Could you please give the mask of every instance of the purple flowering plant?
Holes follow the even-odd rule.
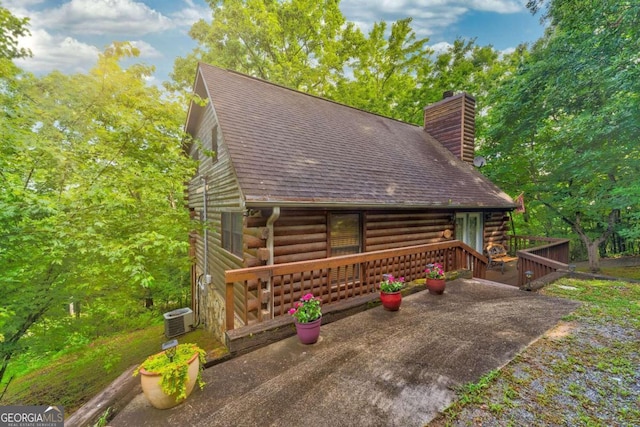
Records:
[[[395,278],[392,274],[383,274],[383,280],[380,284],[380,290],[383,292],[388,293],[400,291],[404,285],[405,280],[404,277]]]
[[[307,293],[297,302],[294,305],[287,313],[291,315],[300,323],[308,323],[318,319],[322,315],[320,306],[321,302],[320,298],[315,298],[312,293]]]
[[[445,277],[445,273],[443,269],[442,264],[438,263],[434,263],[436,264],[428,264],[426,269],[425,270],[426,276],[427,278],[436,279],[444,279]]]

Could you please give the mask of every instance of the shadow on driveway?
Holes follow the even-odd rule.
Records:
[[[575,302],[521,291],[511,286],[461,279],[447,283],[445,295],[435,296],[423,291],[403,298],[400,312],[387,312],[380,306],[323,326],[320,341],[312,346],[301,345],[295,336],[206,369],[203,376],[207,384],[203,391],[195,390],[185,403],[168,410],[158,410],[150,406],[142,394],[137,395],[111,422],[111,426],[381,426],[423,426],[456,399],[455,388],[469,382],[475,382],[483,375],[504,365],[579,305]]]

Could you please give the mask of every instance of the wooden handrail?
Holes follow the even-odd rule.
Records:
[[[539,246],[531,247],[517,251],[516,254],[518,258],[518,286],[522,287],[526,285],[528,280],[525,273],[530,271],[534,280],[555,272],[559,270],[564,270],[568,269],[569,255],[569,239],[523,236],[513,236],[512,241],[516,239],[531,241],[539,241],[548,243]]]
[[[406,277],[415,276],[418,269],[417,264],[424,261],[419,271],[429,262],[442,262],[447,270],[466,268],[472,270],[474,277],[484,278],[488,261],[486,257],[461,241],[454,240],[445,242],[339,256],[328,258],[230,270],[225,272],[226,293],[225,291],[226,329],[231,330],[235,328],[236,302],[240,298],[240,316],[246,325],[249,308],[246,295],[250,282],[257,282],[255,299],[259,300],[252,305],[252,310],[258,310],[256,321],[263,321],[262,305],[268,301],[272,309],[274,305],[274,283],[279,281],[281,285],[279,292],[279,306],[281,315],[283,304],[292,304],[294,292],[299,295],[303,289],[316,290],[330,302],[376,291],[374,283],[378,282],[384,268],[396,270],[398,274]],[[337,284],[331,282],[329,275],[331,271],[345,274],[344,281]],[[263,290],[262,283],[269,284]],[[242,290],[241,297],[236,291]],[[347,272],[351,272],[351,276],[347,278]],[[321,294],[329,289],[329,294]],[[331,290],[337,287],[336,294]],[[285,281],[289,285],[284,289]],[[241,285],[236,289],[237,284]]]
[[[241,269],[229,270],[225,272],[225,283],[268,277],[275,275],[290,274],[302,271],[315,270],[327,268],[332,268],[343,265],[374,261],[386,258],[390,256],[402,256],[414,254],[425,250],[434,251],[456,247],[460,247],[471,253],[477,258],[487,263],[489,259],[461,241],[454,241],[423,245],[419,245],[400,248],[346,255],[320,259],[246,268]]]

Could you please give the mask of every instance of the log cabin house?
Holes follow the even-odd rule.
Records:
[[[475,100],[467,94],[451,95],[424,109],[424,127],[417,126],[367,112],[241,74],[200,63],[197,72],[193,91],[206,103],[191,102],[185,128],[194,139],[186,151],[199,162],[197,173],[188,184],[188,204],[194,218],[207,224],[203,231],[192,233],[194,309],[208,328],[221,339],[228,330],[283,315],[303,293],[311,291],[326,304],[375,291],[382,273],[391,272],[413,278],[420,277],[428,260],[438,260],[452,267],[450,242],[463,242],[466,251],[481,254],[488,243],[507,241],[506,214],[515,207],[513,200],[473,167]],[[420,258],[414,248],[425,248],[431,244],[442,244]],[[269,267],[288,269],[276,274]],[[233,271],[245,272],[234,277]]]

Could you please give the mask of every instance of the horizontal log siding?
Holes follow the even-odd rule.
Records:
[[[365,227],[364,246],[366,252],[440,242],[453,239],[444,237],[445,230],[450,230],[453,237],[454,225],[451,220],[452,213],[443,212],[439,213],[416,212],[412,213],[385,212],[377,213],[369,212],[365,216]]]
[[[508,217],[506,212],[491,212],[484,218],[484,243],[483,248],[486,248],[490,244],[500,244],[507,248],[509,243],[508,232]]]
[[[224,339],[225,299],[226,289],[224,279],[225,271],[249,266],[244,261],[221,248],[221,211],[241,212],[243,208],[239,187],[223,139],[222,131],[218,128],[216,144],[212,144],[212,130],[217,121],[210,103],[204,107],[191,107],[205,109],[195,116],[200,120],[194,127],[194,136],[206,150],[217,149],[217,156],[213,158],[202,153],[199,148],[199,144],[192,144],[190,153],[191,157],[199,161],[198,171],[188,184],[188,205],[195,212],[194,221],[200,221],[204,215],[204,183],[200,177],[205,177],[207,185],[207,200],[208,252],[207,256],[208,272],[204,268],[204,232],[195,234],[195,271],[193,276],[197,279],[200,275],[211,274],[212,282],[199,298],[199,307],[201,319],[218,338]],[[246,301],[245,289],[238,287],[238,301]],[[245,257],[250,259],[254,253],[245,246]],[[239,304],[238,309],[244,310],[244,304]],[[197,284],[191,287],[197,290]]]
[[[323,211],[311,211],[283,210],[279,219],[275,224],[274,231],[274,263],[277,264],[326,258],[327,256],[327,213]]]
[[[428,260],[390,259],[382,263],[372,264],[365,277],[358,264],[340,266],[331,270],[323,269],[273,278],[271,282],[273,301],[268,304],[260,299],[261,293],[267,289],[264,281],[257,279],[247,281],[246,291],[247,303],[235,306],[251,325],[264,317],[278,316],[303,294],[309,292],[321,294],[325,304],[351,297],[368,293],[373,290],[361,284],[375,282],[375,274],[396,273],[409,269],[421,275]],[[439,213],[378,211],[374,212],[363,212],[364,229],[363,248],[366,252],[440,242],[452,239],[443,237],[446,229],[453,235],[453,226],[450,213],[444,212]],[[324,259],[328,257],[327,226],[328,210],[299,210],[283,209],[274,226],[274,263],[278,265],[288,263]],[[268,258],[266,223],[272,211],[268,209],[253,212],[247,219],[245,234],[249,252],[260,260],[258,264],[265,265]],[[434,254],[430,262],[440,262],[446,266],[454,263],[443,254]],[[332,283],[327,277],[336,277]],[[236,298],[243,298],[242,294],[236,294]]]

